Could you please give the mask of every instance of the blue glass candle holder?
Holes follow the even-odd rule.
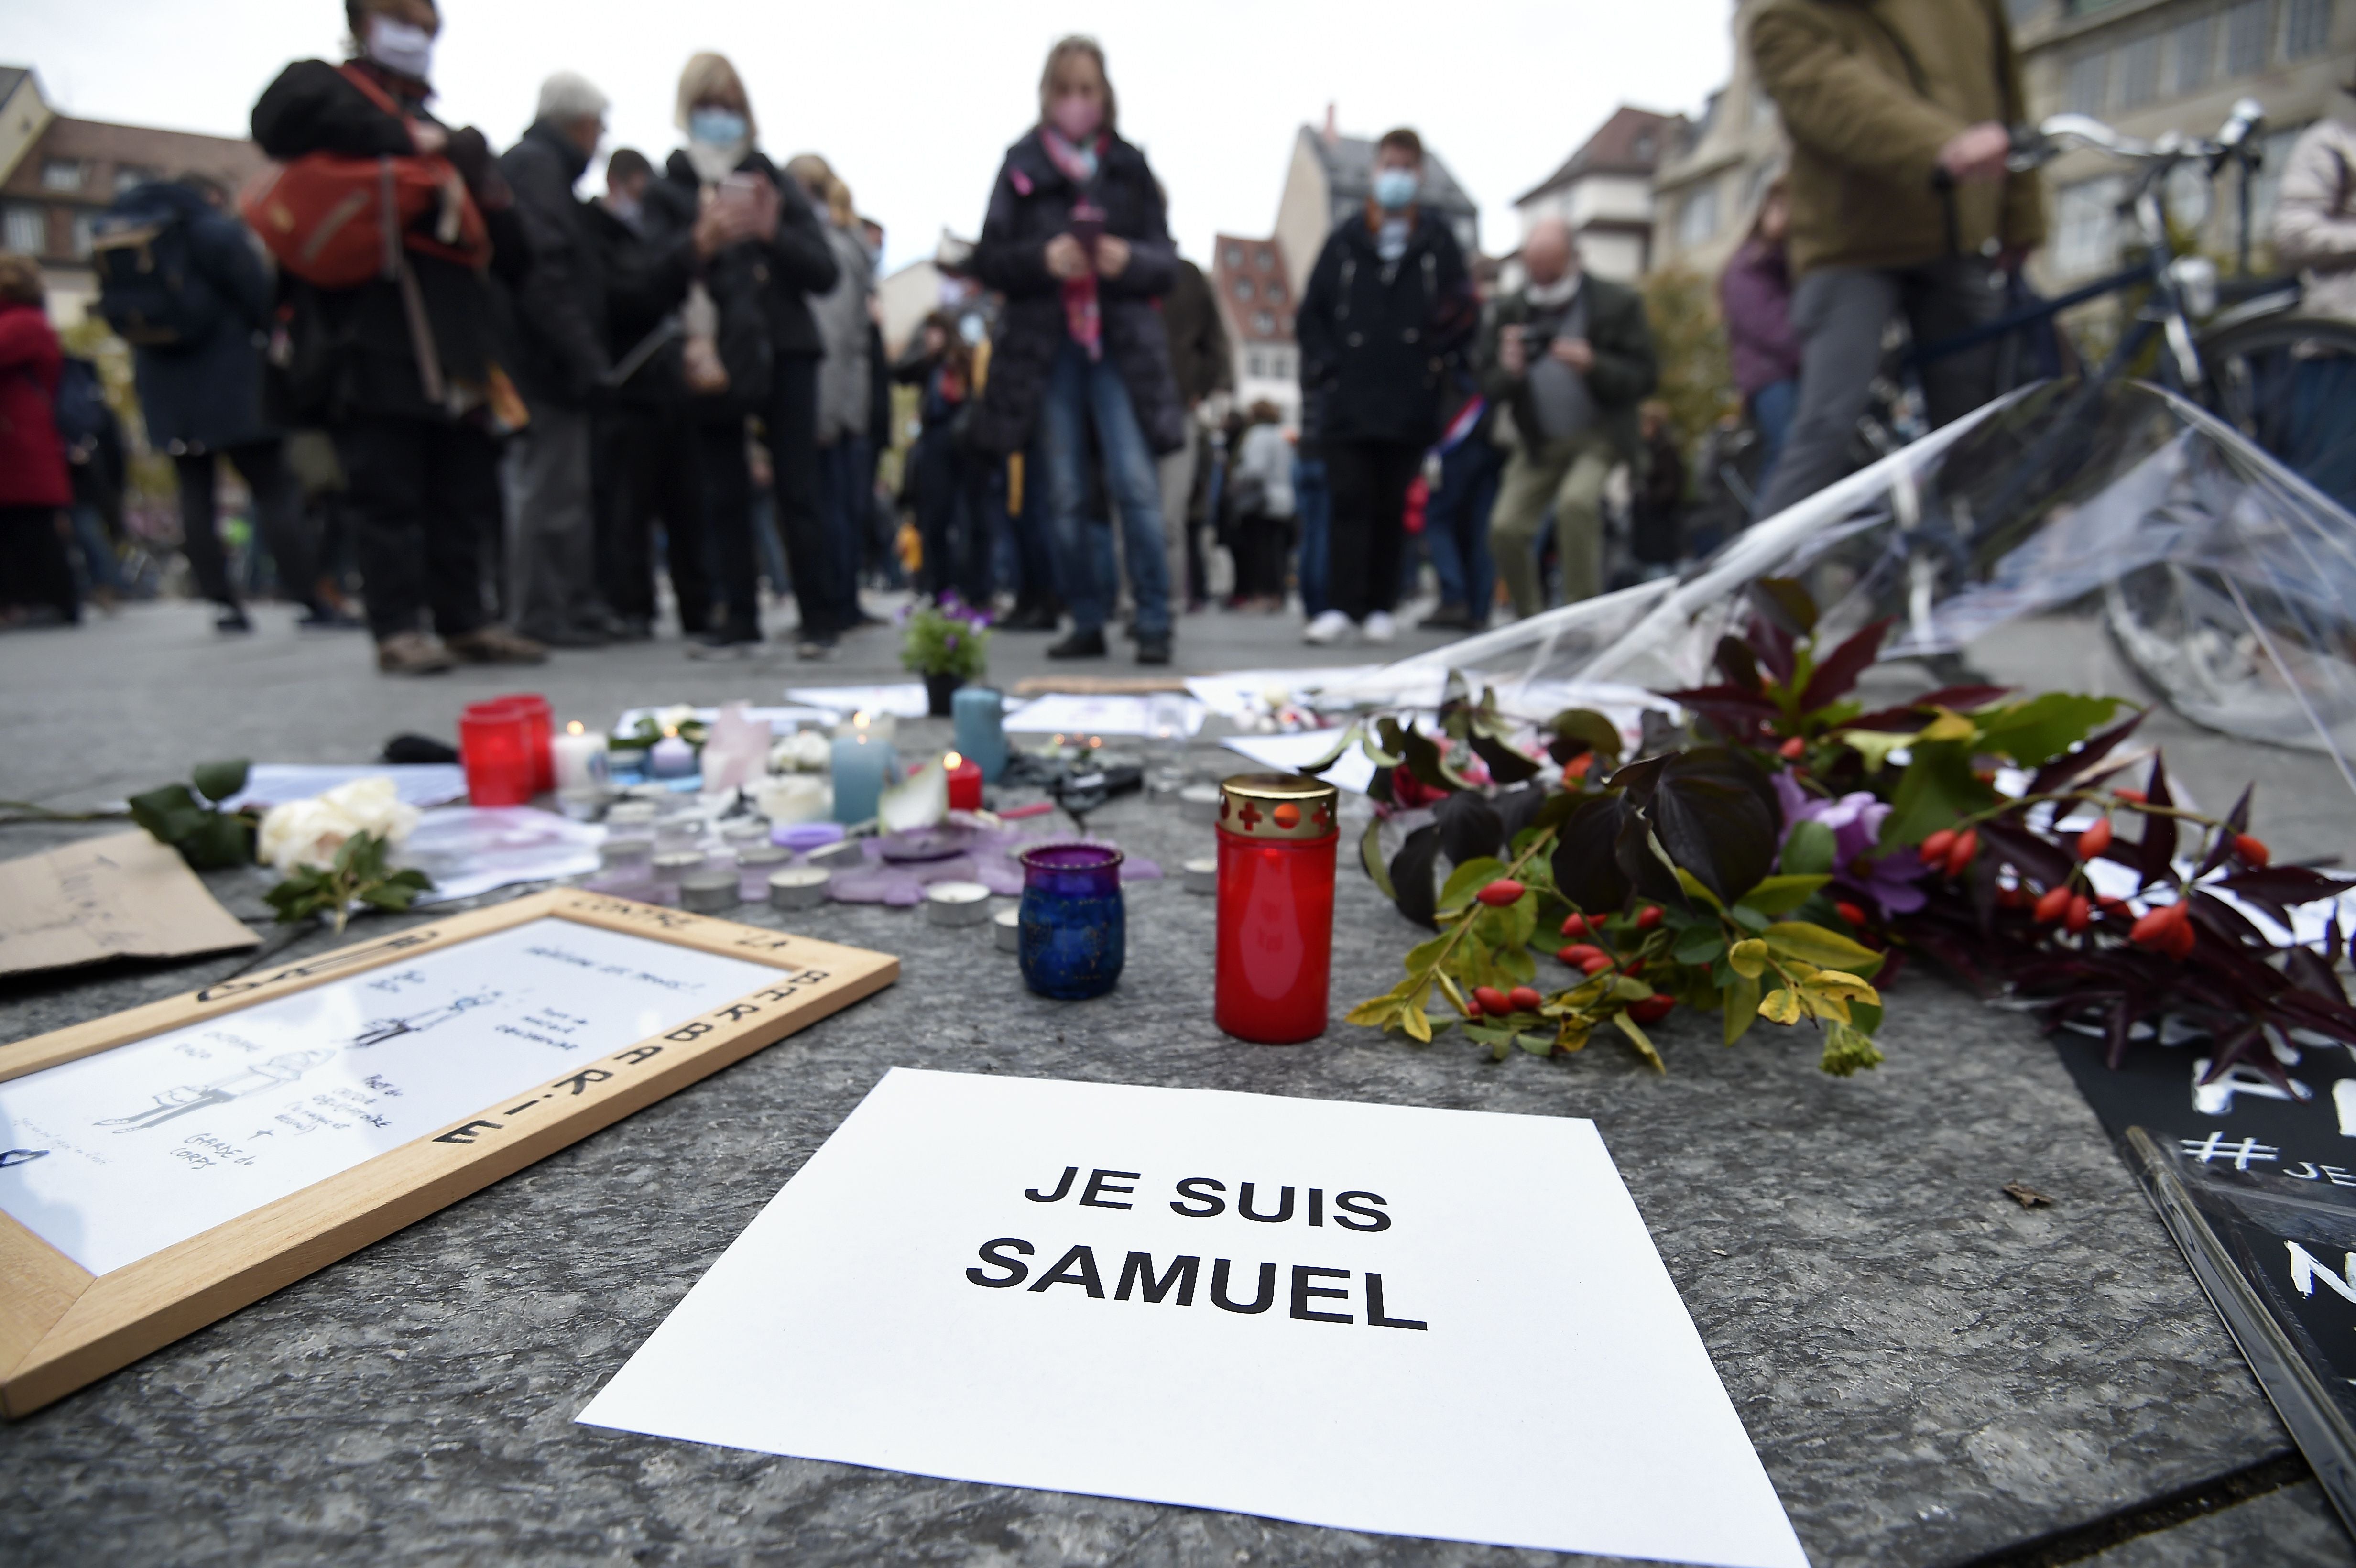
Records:
[[[1122,852],[1107,845],[1063,844],[1036,847],[1019,855],[1026,878],[1019,913],[1020,963],[1026,982],[1034,992],[1057,999],[1080,1000],[1102,996],[1114,988],[1125,962],[1125,911],[1119,879]]]
[[[980,766],[985,782],[996,783],[1010,760],[1003,727],[1003,697],[993,688],[968,687],[956,691],[953,700],[956,751]]]

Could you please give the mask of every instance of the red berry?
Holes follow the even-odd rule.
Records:
[[[1650,1024],[1657,1021],[1667,1015],[1676,1005],[1675,997],[1660,995],[1656,995],[1631,1003],[1625,1009],[1628,1015],[1639,1024]]]
[[[1565,778],[1573,781],[1583,780],[1594,765],[1596,759],[1594,752],[1590,752],[1579,755],[1564,765],[1563,773]]]
[[[1519,901],[1525,892],[1524,883],[1513,879],[1499,879],[1483,887],[1476,896],[1481,902],[1492,908],[1508,907]]]
[[[1543,997],[1537,990],[1528,985],[1514,987],[1507,999],[1515,1012],[1535,1013],[1543,1006]]]
[[[1843,921],[1854,926],[1862,927],[1868,923],[1868,918],[1864,910],[1854,902],[1842,901],[1836,903],[1836,912]]]
[[[1589,934],[1590,930],[1590,923],[1584,914],[1573,913],[1567,917],[1561,927],[1561,933],[1565,937],[1577,938]]]
[[[1590,944],[1576,943],[1566,945],[1558,951],[1557,956],[1564,964],[1581,967],[1590,959],[1607,957],[1601,949]]]
[[[2188,919],[2179,923],[2169,933],[2166,949],[2169,955],[2180,962],[2190,956],[2197,944],[2197,927]]]
[[[1960,876],[1976,855],[1979,844],[1976,829],[1966,829],[1954,842],[1945,859],[1944,868],[1945,873],[1950,879]]]
[[[2092,907],[2088,899],[2083,894],[2071,896],[2064,920],[2065,930],[2073,934],[2083,933],[2091,923]]]
[[[2234,850],[2244,859],[2255,867],[2264,868],[2270,863],[2270,849],[2264,841],[2251,835],[2245,833],[2235,835],[2233,842]]]
[[[2112,793],[2119,800],[2136,805],[2145,805],[2148,799],[2147,793],[2139,788],[2123,787],[2115,788]]]
[[[1806,749],[1804,740],[1795,736],[1785,741],[1778,749],[1780,755],[1786,760],[1796,761],[1804,756]]]
[[[1591,956],[1581,960],[1579,966],[1590,976],[1612,967],[1612,960],[1608,956],[1599,952]]]
[[[1625,965],[1623,972],[1632,977],[1641,976],[1645,966],[1645,961],[1640,958],[1632,962]]]
[[[1920,862],[1926,866],[1938,866],[1944,863],[1957,840],[1957,834],[1953,829],[1940,829],[1931,834],[1922,840],[1919,851]]]
[[[1496,1016],[1503,1016],[1511,1010],[1509,1000],[1504,994],[1490,987],[1479,987],[1472,992],[1472,999],[1483,1013]]]
[[[2174,933],[2180,927],[2189,929],[2189,906],[2179,901],[2151,909],[2135,922],[2129,932],[2129,941],[2137,945],[2166,952],[2178,940]]]
[[[2072,907],[2073,896],[2066,884],[2053,887],[2039,898],[2034,907],[2034,918],[2040,923],[2051,923],[2062,919]]]
[[[2076,850],[2077,858],[2082,861],[2091,861],[2100,857],[2109,847],[2113,838],[2113,828],[2109,818],[2103,817],[2079,836]]]
[[[1664,917],[1663,912],[1659,906],[1647,905],[1637,912],[1634,923],[1638,931],[1651,931],[1660,924]]]

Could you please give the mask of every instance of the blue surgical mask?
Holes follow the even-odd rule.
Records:
[[[380,14],[369,16],[365,52],[372,59],[390,69],[421,81],[430,80],[434,36],[423,29]]]
[[[724,148],[737,145],[745,140],[749,129],[745,116],[732,110],[719,107],[699,107],[690,112],[689,132],[692,140],[712,146]]]
[[[1403,168],[1389,167],[1377,170],[1373,179],[1372,191],[1376,202],[1384,210],[1397,212],[1414,203],[1419,185],[1419,177],[1416,172]]]

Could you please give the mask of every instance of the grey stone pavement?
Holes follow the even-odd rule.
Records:
[[[1029,995],[986,931],[934,930],[905,912],[836,906],[792,918],[790,929],[900,955],[904,977],[884,992],[0,1432],[0,1563],[482,1563],[1488,1565],[1588,1560],[1300,1526],[1243,1515],[940,1480],[581,1428],[572,1417],[892,1064],[1594,1117],[1811,1557],[1817,1564],[2356,1564],[2352,1549],[2222,1328],[2053,1055],[2024,1022],[1917,972],[1893,987],[1884,1068],[1845,1083],[1819,1075],[1804,1045],[1763,1029],[1732,1051],[1680,1020],[1665,1025],[1666,1077],[1601,1047],[1566,1061],[1489,1061],[1458,1042],[1419,1050],[1340,1024],[1304,1048],[1238,1046],[1209,1023],[1212,904],[1168,881],[1131,887],[1130,965],[1113,998],[1062,1005]],[[298,639],[285,613],[265,607],[252,640],[217,641],[201,609],[164,604],[84,629],[0,637],[0,796],[85,805],[177,775],[198,758],[363,762],[397,731],[449,736],[463,701],[510,688],[545,691],[561,715],[603,718],[637,702],[775,697],[783,686],[894,677],[892,634],[867,633],[838,664],[691,665],[672,644],[560,656],[544,669],[395,683],[374,676],[360,639]],[[2257,827],[2284,855],[2335,852],[2348,840],[2356,801],[2321,759],[2224,742],[2163,718],[2150,727],[2199,798],[2222,806],[2248,775],[2260,779]],[[199,986],[268,959],[241,955],[63,975],[0,988],[0,1040],[13,1040]],[[2129,690],[2083,627],[2056,621],[2012,627],[1974,655],[1992,674],[2037,685]],[[1338,896],[1334,1009],[1389,986],[1414,932],[1346,867]],[[1193,670],[1343,661],[1300,647],[1290,619],[1209,617],[1183,624],[1179,655]],[[1090,827],[1166,865],[1209,848],[1210,831],[1135,798],[1108,807]],[[1499,1461],[1547,1486],[1580,1456],[1520,1452],[1502,1434]],[[1003,638],[993,667],[1002,683],[1042,670],[1044,639]],[[262,927],[259,873],[213,875],[225,903]],[[80,829],[10,828],[0,853],[29,853]],[[1537,1320],[1494,1326],[1534,1360],[1550,1351]],[[2025,1213],[1998,1190],[2019,1179],[2060,1200]],[[305,932],[271,934],[270,958],[333,945]],[[948,740],[927,720],[903,749]]]

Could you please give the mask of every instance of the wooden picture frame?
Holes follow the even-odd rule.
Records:
[[[0,1083],[549,918],[777,969],[778,982],[708,1009],[626,1048],[566,1062],[575,1070],[493,1102],[477,1112],[102,1275],[93,1275],[6,1212],[0,1211],[0,1414],[19,1418],[725,1067],[895,981],[899,960],[881,954],[577,890],[560,890],[447,918],[0,1048]]]

